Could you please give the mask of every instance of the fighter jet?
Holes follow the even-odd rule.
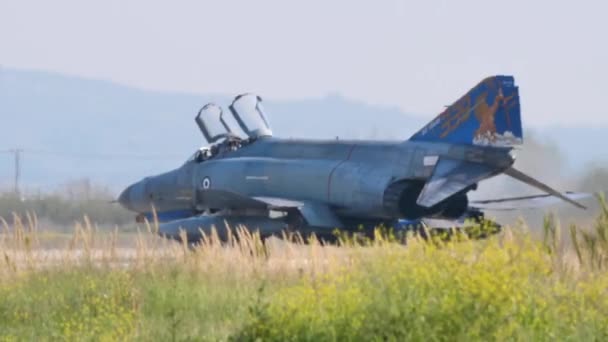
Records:
[[[319,238],[330,238],[336,229],[371,232],[377,226],[395,227],[427,220],[461,221],[469,217],[482,218],[484,207],[509,209],[521,204],[553,197],[584,209],[577,201],[580,195],[560,192],[514,168],[514,149],[523,143],[519,91],[512,76],[491,76],[482,81],[406,141],[321,140],[283,139],[274,137],[262,106],[262,98],[252,94],[237,95],[227,112],[213,102],[202,107],[195,120],[209,145],[199,149],[181,166],[171,171],[146,178],[127,187],[120,195],[118,201],[123,207],[138,213],[138,220],[159,220],[159,234],[180,240],[180,231],[184,231],[188,242],[195,242],[215,228],[221,239],[228,237],[228,230],[242,225],[266,238],[287,231],[297,231],[304,235],[313,233]],[[469,201],[468,194],[477,188],[477,183],[500,174],[505,174],[543,191],[544,195],[476,201]]]

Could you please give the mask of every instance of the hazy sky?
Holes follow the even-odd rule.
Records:
[[[608,91],[608,1],[539,1],[523,0],[493,1],[289,1],[283,0],[227,1],[73,0],[34,1],[26,0],[0,0],[0,64],[7,67],[34,68],[115,81],[149,89],[236,94],[245,91],[253,91],[275,99],[318,97],[331,92],[373,103],[398,106],[408,112],[431,116],[456,99],[483,77],[494,74],[514,74],[521,90],[524,125],[588,123],[608,123],[608,110],[604,100]]]

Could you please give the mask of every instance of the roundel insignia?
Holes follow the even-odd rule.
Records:
[[[202,185],[203,189],[209,189],[211,185],[211,182],[209,177],[205,177],[202,182]]]

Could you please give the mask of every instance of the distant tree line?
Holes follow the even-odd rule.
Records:
[[[117,203],[112,203],[114,196],[108,188],[96,185],[85,179],[70,182],[62,186],[59,190],[49,193],[43,193],[20,195],[10,192],[0,193],[0,217],[4,218],[7,222],[12,223],[14,213],[24,218],[27,213],[34,214],[40,220],[71,229],[73,224],[77,221],[82,221],[85,215],[93,222],[102,225],[124,225],[134,222],[134,214],[124,209]]]

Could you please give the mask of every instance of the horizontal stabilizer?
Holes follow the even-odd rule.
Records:
[[[523,196],[484,200],[472,200],[468,203],[474,208],[486,210],[495,210],[504,211],[526,209],[532,209],[544,207],[562,202],[562,199],[549,194],[540,194],[538,195]],[[590,198],[594,196],[590,193],[572,192],[566,192],[561,194],[571,200],[581,200]]]
[[[565,201],[572,204],[577,207],[582,209],[586,209],[586,207],[565,195],[558,191],[539,181],[535,179],[512,167],[504,171],[504,173],[520,181],[532,186],[549,194]]]
[[[495,174],[496,169],[483,164],[444,158],[440,158],[435,168],[431,177],[426,183],[417,200],[417,204],[426,207],[431,207],[463,190],[467,189],[482,180]]]

